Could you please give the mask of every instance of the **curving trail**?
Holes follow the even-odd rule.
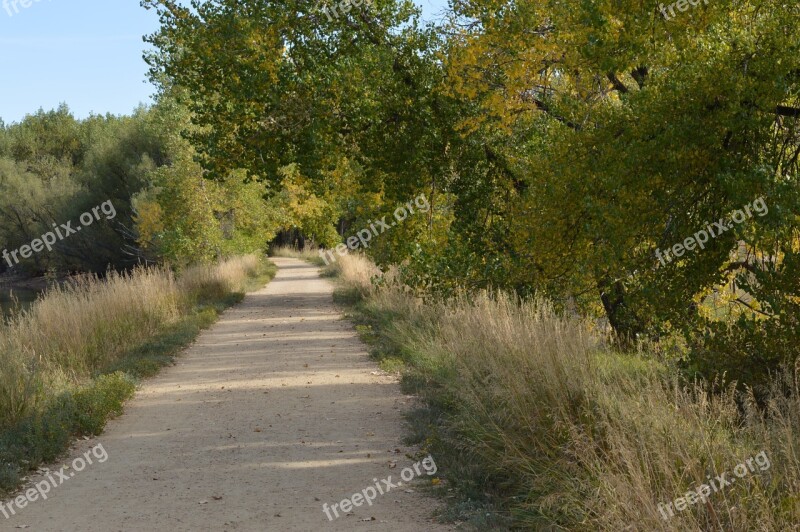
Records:
[[[410,398],[402,395],[395,379],[379,374],[353,330],[332,304],[332,283],[319,277],[317,268],[295,259],[278,258],[279,273],[271,283],[228,311],[171,366],[147,382],[127,406],[125,414],[109,423],[105,433],[96,439],[77,443],[63,464],[101,443],[108,457],[102,464],[97,461],[50,492],[48,499],[31,503],[6,520],[0,513],[0,530],[27,528],[34,531],[296,531],[345,530],[415,531],[451,529],[430,520],[437,503],[421,493],[418,485],[431,482],[427,475],[377,498],[330,522],[321,504],[338,502],[390,476],[395,484],[402,469],[414,463],[404,453],[414,451],[402,445],[402,411],[410,406]],[[43,480],[41,475],[30,479],[30,484]]]

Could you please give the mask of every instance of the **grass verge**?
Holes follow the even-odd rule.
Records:
[[[401,368],[404,391],[420,395],[426,406],[409,417],[413,441],[432,453],[447,479],[440,488],[451,503],[444,517],[478,530],[790,530],[800,521],[800,396],[795,375],[784,375],[776,380],[766,410],[757,406],[752,394],[738,394],[733,384],[685,382],[674,369],[652,353],[619,353],[610,348],[582,321],[557,315],[545,301],[521,301],[503,294],[482,293],[446,301],[422,301],[393,281],[391,272],[376,283],[374,266],[361,256],[347,256],[336,263],[340,284],[336,299],[350,305],[359,330],[384,368]],[[735,481],[700,498],[697,491],[724,473]],[[733,472],[749,459],[750,463],[742,476]]]
[[[76,436],[100,434],[109,418],[121,413],[124,402],[132,396],[139,380],[154,375],[164,366],[173,364],[177,354],[195,338],[202,329],[210,326],[224,309],[240,301],[246,292],[261,287],[275,275],[276,267],[254,255],[226,260],[214,265],[190,267],[177,276],[162,268],[139,269],[126,275],[110,274],[106,279],[86,278],[47,293],[29,309],[12,318],[0,331],[0,479],[0,492],[7,494],[15,489],[26,472],[56,459]]]

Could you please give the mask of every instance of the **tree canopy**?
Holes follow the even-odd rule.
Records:
[[[177,266],[266,247],[281,230],[298,231],[317,246],[333,247],[422,193],[433,207],[372,240],[366,251],[382,266],[400,264],[403,281],[427,299],[482,288],[511,290],[521,296],[545,296],[563,310],[591,316],[606,324],[621,347],[645,340],[674,346],[686,370],[709,375],[722,372],[751,383],[763,382],[769,370],[796,360],[800,295],[800,189],[798,182],[800,95],[800,6],[777,0],[743,0],[658,7],[635,2],[453,0],[442,24],[422,24],[418,9],[408,0],[374,0],[327,17],[318,2],[249,0],[143,0],[142,5],[159,13],[161,29],[146,38],[154,47],[145,57],[159,91],[157,104],[126,117],[96,116],[77,121],[65,106],[0,127],[0,241],[10,249],[27,243],[51,227],[110,199],[120,213],[49,253],[36,254],[18,267],[26,271],[124,269],[141,262],[164,261]]]

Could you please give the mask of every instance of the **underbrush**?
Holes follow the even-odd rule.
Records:
[[[138,268],[127,274],[109,273],[105,278],[85,277],[49,291],[28,309],[10,318],[0,331],[0,492],[13,490],[27,471],[56,458],[75,436],[99,434],[109,418],[119,413],[125,400],[133,394],[138,379],[154,375],[162,367],[173,363],[175,355],[187,345],[227,307],[241,300],[245,292],[264,284],[275,274],[275,267],[253,255],[221,261],[217,264],[191,267],[176,276],[166,268]]]
[[[483,293],[442,301],[421,301],[388,276],[377,282],[366,273],[376,271],[363,257],[347,256],[337,262],[340,301],[353,303],[359,330],[383,366],[402,367],[404,390],[420,395],[426,406],[410,417],[414,441],[432,452],[447,477],[444,489],[456,490],[446,516],[480,529],[587,530],[792,530],[800,520],[800,440],[798,436],[800,409],[797,375],[786,374],[776,379],[765,408],[758,407],[751,393],[737,393],[734,383],[685,382],[676,369],[649,352],[619,353],[604,343],[589,324],[557,314],[546,301],[522,301],[501,293]],[[736,481],[701,498],[691,495],[724,473]],[[734,468],[757,455],[762,459],[740,478],[733,473]],[[673,501],[681,497],[688,502],[681,511]]]

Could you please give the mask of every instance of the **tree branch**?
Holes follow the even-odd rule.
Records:
[[[579,132],[582,129],[580,125],[570,121],[563,117],[554,114],[551,109],[546,103],[542,101],[537,98],[523,95],[523,101],[527,100],[532,103],[540,110],[548,114],[554,119],[559,122]]]
[[[776,108],[776,113],[780,116],[792,117],[796,118],[800,117],[800,108],[791,107],[787,106],[779,105]]]
[[[614,72],[608,72],[607,77],[612,84],[615,90],[619,92],[624,94],[629,92],[629,90],[625,84],[620,81]]]
[[[644,86],[645,82],[649,72],[647,66],[639,66],[631,72],[631,76],[637,83],[641,90]]]

